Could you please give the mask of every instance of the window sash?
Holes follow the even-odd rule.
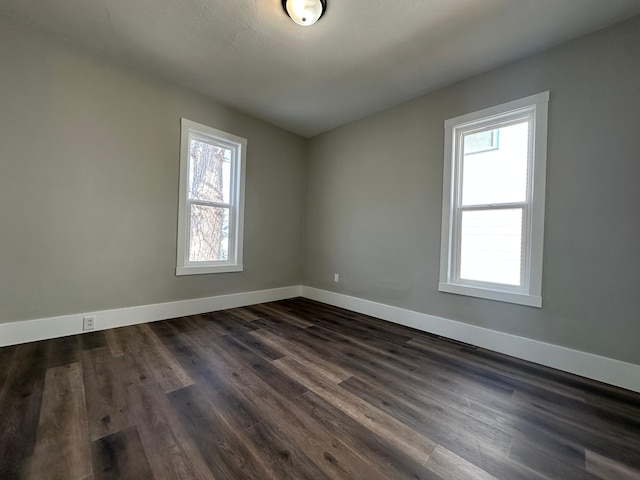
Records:
[[[220,149],[229,150],[232,152],[230,162],[230,191],[229,196],[230,202],[226,204],[223,202],[218,202],[220,205],[232,205],[235,197],[235,191],[237,187],[237,183],[236,179],[237,171],[238,145],[215,138],[196,132],[189,130],[188,141],[189,153],[193,141],[207,144]],[[191,192],[187,191],[187,201],[195,202],[196,201],[208,202],[210,201],[199,199],[191,199]],[[190,171],[192,166],[192,159],[189,154],[188,161],[187,170]],[[211,202],[211,205],[215,204],[216,202]]]
[[[528,224],[528,220],[530,209],[528,204],[524,202],[519,202],[515,203],[506,203],[498,205],[479,205],[460,207],[455,208],[454,215],[453,233],[454,243],[453,254],[450,277],[455,284],[494,288],[516,292],[527,292],[529,287],[528,276],[530,258],[527,254],[530,238]],[[461,277],[462,230],[462,216],[465,211],[495,211],[498,210],[522,210],[522,216],[521,235],[520,250],[521,254],[520,259],[520,285],[512,285],[487,281],[466,279]]]
[[[453,132],[455,138],[453,170],[454,188],[452,211],[453,224],[451,237],[452,241],[451,250],[452,256],[448,280],[461,285],[470,285],[523,293],[529,291],[530,263],[531,221],[530,216],[533,193],[534,146],[535,130],[535,106],[521,109],[491,118],[482,119],[463,126],[456,127]],[[462,195],[464,176],[464,139],[465,135],[504,128],[527,121],[529,127],[527,158],[526,202],[504,202],[489,204],[463,205]],[[503,209],[519,209],[523,210],[521,245],[520,285],[516,286],[507,284],[465,279],[461,278],[461,258],[462,240],[461,236],[462,212],[467,211],[479,211]],[[481,152],[473,152],[474,155]]]
[[[186,248],[184,254],[184,264],[187,266],[210,266],[230,264],[235,263],[236,253],[236,217],[234,205],[235,203],[237,184],[237,170],[238,146],[229,142],[197,132],[189,130],[189,149],[193,140],[232,151],[230,163],[230,189],[229,198],[230,202],[217,202],[190,198],[190,192],[187,192],[186,206],[186,210],[185,214],[187,219],[186,232]],[[226,209],[229,211],[228,245],[227,260],[191,261],[191,205],[198,205]],[[190,169],[192,165],[192,159],[190,154],[187,168]]]
[[[193,201],[187,200],[187,232],[185,256],[184,263],[188,266],[210,266],[230,264],[234,263],[236,246],[235,237],[235,218],[236,216],[231,204],[224,204],[213,202],[209,202],[197,200]],[[217,208],[225,209],[229,211],[228,243],[227,260],[222,260],[194,261],[190,260],[191,254],[191,233],[192,229],[191,220],[191,209],[192,205],[199,205]]]

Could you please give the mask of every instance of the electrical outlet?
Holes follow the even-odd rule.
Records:
[[[87,316],[83,317],[83,331],[94,330],[95,326],[95,316]]]
[[[339,275],[340,274],[336,273],[334,275],[334,282],[337,283],[339,282]]]

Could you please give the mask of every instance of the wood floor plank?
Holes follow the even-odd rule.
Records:
[[[16,354],[19,346],[11,346],[9,347],[4,347],[0,348],[0,398],[1,398],[3,389],[8,376]]]
[[[294,299],[290,299],[295,306],[293,308],[296,313],[301,314],[307,314],[313,323],[316,325],[323,323],[329,319],[336,320],[343,325],[349,325],[349,327],[357,327],[359,331],[363,329],[381,338],[385,338],[401,345],[414,337],[416,333],[421,335],[425,333],[391,322],[384,322],[377,318],[347,310],[331,305],[300,297]],[[280,304],[287,304],[287,301],[277,302]]]
[[[288,309],[278,308],[278,304],[261,304],[261,305],[253,305],[251,311],[257,314],[262,314],[262,317],[269,317],[279,319],[297,327],[304,329],[313,326],[313,323],[305,319],[302,315],[298,315],[293,312],[286,310]]]
[[[576,427],[572,429],[555,419],[547,419],[539,412],[519,408],[503,398],[484,391],[474,393],[475,387],[467,383],[451,389],[451,378],[444,378],[431,371],[423,378],[412,373],[398,371],[387,373],[383,365],[370,370],[363,361],[357,369],[357,375],[395,392],[408,402],[426,411],[433,411],[434,402],[447,406],[492,425],[498,425],[504,432],[524,439],[534,438],[552,450],[559,452],[570,452],[575,450],[577,445],[581,445],[585,442],[595,445],[619,459],[633,462],[633,449],[614,440],[602,440],[603,434],[590,435],[581,428]],[[460,396],[457,391],[465,394]]]
[[[19,478],[22,468],[23,461],[33,455],[35,445],[39,419],[47,358],[48,342],[36,342],[18,346],[9,369],[8,376],[0,396],[0,460],[0,478],[5,479]]]
[[[298,341],[306,345],[314,345],[316,349],[321,349],[324,355],[337,361],[343,362],[349,360],[347,368],[351,369],[362,364],[370,365],[372,361],[387,368],[392,368],[397,371],[406,372],[414,372],[420,367],[420,363],[404,356],[388,352],[376,345],[349,336],[346,332],[323,325],[317,325],[306,330],[304,337],[296,336],[296,332],[286,332]]]
[[[0,349],[0,479],[7,480],[34,478],[188,480],[260,479],[269,480],[419,480],[478,479],[503,480],[640,479],[640,395],[628,391],[303,298],[286,300]]]
[[[311,417],[298,407],[296,397],[285,391],[277,391],[271,387],[269,378],[262,378],[236,360],[232,350],[221,349],[218,343],[214,343],[208,346],[209,354],[217,356],[233,367],[226,379],[227,383],[234,386],[245,397],[246,401],[253,403],[256,409],[264,412],[267,420],[262,420],[262,424],[269,422],[294,440],[296,445],[311,461],[332,478],[350,480],[382,478],[380,472],[369,462],[360,457],[338,438],[333,436]]]
[[[307,423],[306,428],[300,428],[300,422],[290,425],[291,412],[296,410],[295,402],[298,395],[307,389],[298,390],[298,383],[288,382],[293,388],[286,388],[286,384],[281,382],[279,369],[255,371],[256,364],[255,357],[249,366],[244,361],[247,355],[237,358],[237,344],[226,342],[228,336],[216,337],[212,342],[200,342],[193,338],[193,347],[203,359],[213,364],[226,366],[216,371],[228,389],[227,395],[237,398],[234,403],[239,404],[247,411],[263,413],[264,419],[241,432],[236,428],[236,434],[254,444],[256,448],[256,454],[263,464],[270,468],[271,475],[279,479],[291,478],[328,479],[323,471],[329,470],[333,473],[344,471],[344,465],[339,460],[344,457],[339,447],[325,438],[322,441]],[[223,403],[215,402],[223,416],[232,420],[232,425],[241,426],[237,421],[233,422],[234,414],[230,415]],[[332,445],[333,451],[325,451],[318,449],[323,445]],[[352,474],[346,477],[333,475],[329,478],[357,478]],[[309,437],[317,439],[311,446]],[[267,371],[276,377],[264,376]],[[283,384],[285,388],[277,388]]]
[[[424,355],[411,356],[401,349],[409,337],[403,337],[401,344],[391,341],[378,335],[372,335],[368,332],[362,333],[346,329],[344,321],[329,320],[323,318],[316,322],[315,326],[308,329],[304,332],[318,340],[323,337],[328,343],[337,345],[343,348],[349,347],[350,352],[359,352],[363,350],[379,358],[384,358],[385,362],[393,362],[402,369],[414,371],[427,361]],[[286,332],[295,336],[296,332]]]
[[[593,452],[587,449],[586,454],[586,467],[587,471],[604,480],[636,480],[640,479],[640,470],[629,467],[629,466]]]
[[[217,365],[207,360],[206,356],[194,345],[186,343],[173,348],[172,352],[194,380],[199,388],[198,391],[204,391],[212,402],[219,406],[225,413],[228,421],[241,430],[248,429],[262,420],[263,415],[255,410],[230,389],[223,379],[218,368],[229,368],[219,363]]]
[[[140,339],[136,336],[134,327],[122,327],[120,328],[106,330],[104,333],[106,341],[112,356],[116,357],[121,356],[127,353],[139,352],[141,347]]]
[[[94,480],[138,480],[145,479],[154,480],[152,472],[136,426],[129,428],[94,441],[92,451],[93,455],[94,475]]]
[[[380,436],[375,433],[356,420],[311,391],[308,391],[298,398],[298,405],[326,429],[347,443],[362,456],[374,464],[388,479],[401,480],[441,480],[440,476],[426,468],[423,462],[418,461],[389,439]]]
[[[242,347],[250,351],[268,361],[283,357],[285,354],[275,348],[271,347],[264,342],[254,336],[250,333],[242,333],[231,336],[223,336],[222,338],[231,340],[236,343],[242,345]]]
[[[471,415],[462,414],[457,410],[437,401],[418,403],[403,400],[399,395],[365,383],[354,377],[342,383],[342,387],[392,416],[430,439],[468,464],[496,477],[511,480],[522,478],[540,478],[527,468],[512,463],[509,459],[513,438],[500,424],[490,424],[477,420]]]
[[[325,332],[320,330],[316,326],[312,326],[305,329],[290,325],[285,322],[279,322],[272,317],[257,320],[253,323],[260,329],[250,333],[255,337],[256,332],[266,331],[270,334],[285,340],[290,344],[330,363],[333,363],[333,359],[336,353],[336,343],[335,339],[328,339],[329,335],[324,335]]]
[[[513,428],[521,433],[518,437],[530,442],[545,446],[546,451],[557,457],[556,452],[561,452],[560,460],[564,462],[571,460],[574,456],[573,452],[580,451],[583,459],[585,449],[589,449],[599,454],[629,465],[637,469],[640,468],[640,448],[637,434],[626,435],[622,438],[614,434],[618,426],[612,423],[610,432],[606,427],[595,429],[588,422],[578,425],[565,419],[554,418],[554,416],[535,410],[524,407],[513,410],[505,406],[505,410],[513,413],[509,418],[506,428]],[[592,416],[594,425],[603,426]],[[583,460],[579,467],[584,468]]]
[[[148,325],[141,325],[137,326],[139,332],[142,344],[141,350],[146,362],[152,369],[152,373],[166,394],[167,393],[193,384],[193,381],[188,374],[170,353],[164,345],[153,332]]]
[[[36,444],[28,478],[36,480],[45,478],[53,480],[78,479],[88,478],[93,474],[85,402],[85,393],[80,363],[73,363],[48,369],[45,380]]]
[[[235,308],[226,310],[227,313],[231,315],[236,316],[242,319],[250,322],[255,320],[261,318],[260,315],[246,308]]]
[[[525,409],[554,420],[557,425],[576,432],[587,430],[592,433],[598,432],[598,437],[603,442],[588,442],[590,448],[598,448],[596,443],[599,443],[601,448],[610,445],[621,449],[620,439],[624,439],[624,443],[632,443],[636,449],[640,447],[640,431],[638,419],[626,417],[617,413],[608,412],[604,409],[579,401],[566,405],[560,406],[555,403],[550,403],[545,399],[528,393],[516,391],[512,397],[513,402]],[[584,417],[593,419],[589,424],[584,424]]]
[[[264,463],[268,468],[268,475],[279,480],[297,480],[301,479],[316,480],[334,480],[328,476],[298,448],[296,439],[290,437],[271,423],[266,421],[261,421],[246,431],[247,438],[255,445],[256,449],[264,459]]]
[[[120,431],[130,426],[129,407],[127,403],[123,379],[107,346],[83,351],[82,355],[83,365],[83,372],[87,409],[88,426],[91,440],[95,440]]]
[[[497,454],[506,456],[509,452],[512,440],[511,436],[500,429],[478,420],[472,416],[460,413],[457,409],[448,408],[445,404],[434,401],[416,406],[389,391],[362,381],[357,378],[353,377],[339,384],[340,386],[365,401],[390,415],[416,431],[420,432],[435,442],[459,454],[464,451],[467,458],[481,458],[487,454],[487,450],[491,449]]]
[[[442,447],[438,445],[427,462],[426,466],[431,470],[444,478],[451,480],[466,480],[470,479],[479,480],[496,480],[496,478],[469,462]]]
[[[560,478],[568,480],[596,480],[599,478],[585,469],[584,452],[573,451],[573,455],[567,454],[560,456],[556,455],[543,445],[534,444],[523,439],[515,439],[511,449],[510,458],[521,464],[535,469],[542,474],[550,478]]]
[[[596,422],[602,418],[606,418],[606,423],[610,426],[617,426],[617,435],[625,436],[630,433],[635,434],[640,432],[640,421],[631,419],[629,415],[615,412],[585,402],[584,395],[576,392],[573,386],[577,384],[575,380],[569,381],[570,387],[558,384],[570,374],[552,372],[542,366],[538,369],[543,371],[537,378],[530,373],[537,371],[530,365],[519,375],[514,374],[513,365],[521,365],[508,360],[513,366],[509,369],[501,368],[495,369],[492,363],[480,362],[475,361],[479,356],[478,352],[463,354],[444,353],[440,350],[440,354],[452,360],[468,364],[472,363],[474,370],[484,378],[488,378],[514,391],[513,398],[521,404],[527,402],[536,409],[554,413],[565,420],[572,420],[577,425],[583,425],[582,419],[587,415],[592,415]],[[432,349],[423,339],[415,339],[408,343]],[[594,429],[599,430],[599,425],[591,425]],[[454,364],[456,369],[460,370],[460,364]]]
[[[326,377],[330,378],[332,382],[339,383],[353,375],[348,371],[321,357],[316,355],[311,351],[302,347],[294,342],[291,342],[282,337],[269,332],[263,329],[258,329],[249,334],[257,338],[267,345],[282,352],[286,355],[292,356],[300,363],[311,369],[321,369]]]
[[[106,338],[104,332],[100,331],[95,332],[87,332],[77,338],[79,338],[82,350],[88,350],[105,347],[107,346]]]
[[[125,390],[133,385],[160,385],[153,374],[153,365],[150,365],[144,352],[130,352],[118,357],[114,357],[111,361],[114,371],[118,375],[118,379]]]
[[[210,321],[210,325],[218,329],[222,335],[232,335],[238,333],[246,333],[255,329],[256,327],[252,325],[252,321],[247,321],[236,316],[230,314],[225,311],[218,311],[212,313],[204,314],[200,316],[196,316],[196,318],[201,318]]]
[[[270,363],[270,360],[283,357],[283,353],[277,352],[262,343],[256,338],[247,333],[241,332],[232,336],[224,335],[212,337],[195,333],[180,333],[172,326],[168,326],[160,333],[160,337],[175,355],[189,368],[195,368],[200,360],[193,349],[196,345],[204,347],[212,342],[228,346],[233,349],[237,358],[255,372],[269,378],[272,386],[280,390],[287,391],[296,396],[303,393],[308,389],[285,375]],[[200,372],[201,379],[205,385],[210,383],[216,385],[220,380],[215,373],[209,370]],[[225,364],[216,363],[221,369],[226,368]]]
[[[48,361],[47,366],[49,368],[53,368],[78,362],[80,361],[80,356],[81,348],[78,336],[68,336],[51,340],[49,343]]]
[[[412,345],[416,344],[467,360],[477,366],[484,366],[505,376],[525,381],[533,385],[542,387],[546,389],[581,402],[585,401],[585,392],[573,387],[580,384],[574,382],[570,374],[538,365],[533,365],[526,361],[502,355],[477,347],[456,344],[457,342],[448,341],[438,337],[420,336],[407,342]]]
[[[435,449],[436,443],[401,423],[392,417],[333,383],[333,379],[324,377],[320,371],[311,372],[303,365],[291,358],[287,357],[273,361],[276,366],[342,411],[358,421],[377,434],[384,437],[393,438],[399,447],[405,450],[422,462],[426,462],[431,452]]]
[[[140,436],[141,441],[149,462],[150,468],[156,480],[178,480],[189,479],[216,480],[202,458],[197,446],[184,428],[173,408],[159,385],[152,383],[138,383],[130,385],[127,389],[127,399]]]
[[[268,378],[271,386],[275,389],[282,392],[286,392],[290,397],[294,398],[308,391],[306,387],[294,379],[288,376],[271,363],[271,360],[282,358],[281,353],[272,359],[269,355],[265,355],[262,348],[257,349],[253,347],[253,342],[246,342],[243,337],[233,336],[235,337],[223,336],[212,341],[227,348],[232,348],[238,360],[257,374],[264,378]]]
[[[213,317],[204,315],[196,315],[184,319],[180,324],[174,323],[173,322],[172,327],[175,333],[212,339],[228,334],[228,332],[224,325],[214,319]],[[182,324],[183,328],[179,328]]]
[[[189,317],[159,322],[155,322],[148,324],[149,327],[160,341],[168,348],[171,350],[171,346],[180,346],[183,333],[193,331],[194,329],[191,322],[189,322]],[[207,334],[206,338],[214,338]]]
[[[470,413],[476,417],[480,415],[483,420],[490,422],[502,421],[502,415],[495,411],[486,408],[471,410],[471,401],[476,391],[476,387],[468,384],[459,384],[441,370],[430,368],[428,376],[417,372],[399,359],[385,356],[376,351],[365,348],[362,344],[351,342],[341,342],[339,337],[308,329],[305,333],[310,337],[306,340],[300,337],[299,342],[306,343],[312,340],[320,353],[335,363],[351,370],[358,377],[396,392],[403,398],[411,402],[433,401],[443,397],[447,399],[449,405],[456,406],[464,413]],[[479,389],[477,395],[482,397],[483,401],[491,403],[501,399],[507,403],[511,397],[511,391],[501,395],[489,390]]]
[[[403,345],[413,338],[410,332],[399,330],[379,322],[373,322],[366,317],[344,311],[340,312],[330,309],[327,310],[321,317],[316,319],[314,325],[332,325],[342,329],[348,323],[350,334],[359,339],[379,340],[399,345]],[[318,310],[326,309],[324,305],[321,307],[308,307],[301,310],[311,316]]]
[[[242,436],[238,435],[235,425],[229,423],[205,394],[194,385],[171,393],[168,396],[179,415],[184,425],[198,447],[203,458],[217,480],[240,480],[249,479],[258,480],[277,479],[267,474],[268,470],[255,451],[255,446],[243,440]]]

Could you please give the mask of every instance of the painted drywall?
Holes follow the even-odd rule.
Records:
[[[13,321],[275,288],[299,284],[306,140],[217,104],[211,99],[76,49],[62,41],[0,16],[0,323]],[[180,116],[248,138],[244,255],[244,273],[175,277],[178,194]]]
[[[625,361],[640,364],[640,137],[640,18],[636,18],[537,55],[459,83],[314,138],[310,146],[304,248],[303,284]],[[443,124],[446,119],[550,89],[550,99],[543,291],[543,309],[526,307],[438,292],[444,132]],[[333,273],[340,273],[340,283],[333,283]]]

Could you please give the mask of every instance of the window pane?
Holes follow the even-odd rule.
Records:
[[[231,173],[231,162],[233,150],[222,146],[191,138],[190,143],[189,181],[188,185],[189,193],[189,199],[225,203],[230,203]]]
[[[527,182],[529,147],[529,120],[494,130],[463,135],[462,196],[462,205],[471,205],[494,204],[517,202],[525,202],[527,197]]]
[[[464,153],[467,154],[477,153],[498,148],[498,137],[499,133],[498,130],[490,130],[488,131],[480,132],[472,134],[464,135]]]
[[[517,286],[521,285],[522,233],[523,209],[499,209],[501,210],[462,211],[461,232],[460,279],[496,283]]]
[[[191,205],[189,262],[198,262],[224,261],[228,260],[229,208],[224,208],[196,205]]]

